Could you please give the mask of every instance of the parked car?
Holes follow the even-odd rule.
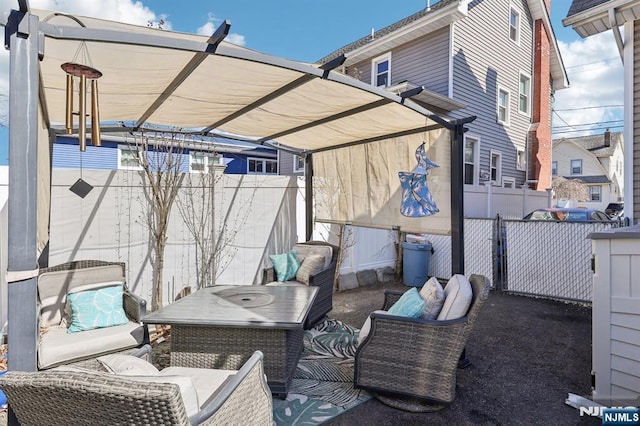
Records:
[[[601,211],[587,208],[544,208],[542,209],[538,209],[530,213],[522,219],[527,220],[565,221],[578,222],[587,222],[591,221],[604,222],[609,222],[612,220],[608,215]]]
[[[611,202],[613,203],[609,203],[605,210],[605,213],[611,218],[615,218],[622,217],[624,213],[624,203],[622,202]]]

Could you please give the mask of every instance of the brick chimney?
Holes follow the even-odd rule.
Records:
[[[610,129],[607,128],[604,133],[604,146],[606,147],[610,147],[611,145],[611,134]]]

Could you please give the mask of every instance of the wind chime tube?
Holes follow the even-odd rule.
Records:
[[[91,130],[92,134],[91,139],[93,145],[98,147],[101,146],[100,123],[98,104],[98,87],[97,80],[93,79],[91,82]]]
[[[67,74],[66,77],[66,134],[72,134],[73,132],[73,77],[71,74]]]
[[[86,151],[86,76],[81,74],[80,78],[79,93],[79,118],[78,133],[80,149],[82,151]]]

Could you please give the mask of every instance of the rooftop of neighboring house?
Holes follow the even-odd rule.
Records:
[[[611,132],[607,129],[604,133],[595,135],[573,137],[571,138],[565,138],[557,139],[552,142],[554,146],[561,142],[568,141],[574,143],[591,152],[597,157],[609,157],[612,155],[619,144],[623,144],[623,132]],[[609,139],[609,143],[607,143],[607,139]]]
[[[404,27],[413,22],[446,6],[453,3],[457,3],[458,0],[442,0],[428,8],[423,9],[386,27],[383,28],[342,47],[317,61],[317,63],[325,63],[341,55],[352,51],[370,43],[372,41],[378,39],[399,29]]]
[[[567,17],[577,14],[589,9],[600,5],[610,0],[574,0],[571,5],[567,13]]]
[[[615,17],[614,21],[616,26],[620,26],[629,21],[637,20],[640,15],[640,0],[573,0],[565,18],[561,21],[565,27],[570,26],[582,37],[587,37],[612,29],[611,11],[615,11]]]

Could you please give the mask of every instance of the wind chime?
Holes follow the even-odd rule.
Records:
[[[87,113],[86,109],[87,81],[89,79],[91,86],[91,143],[95,146],[101,146],[100,133],[100,124],[98,100],[98,84],[97,79],[102,76],[102,72],[94,68],[90,58],[85,42],[83,40],[80,44],[72,61],[62,64],[61,67],[66,73],[66,119],[65,125],[67,134],[73,134],[73,116],[78,115],[78,132],[80,151],[86,151],[86,119]],[[79,79],[78,88],[78,111],[73,111],[74,107],[73,96],[74,98],[74,80]]]

